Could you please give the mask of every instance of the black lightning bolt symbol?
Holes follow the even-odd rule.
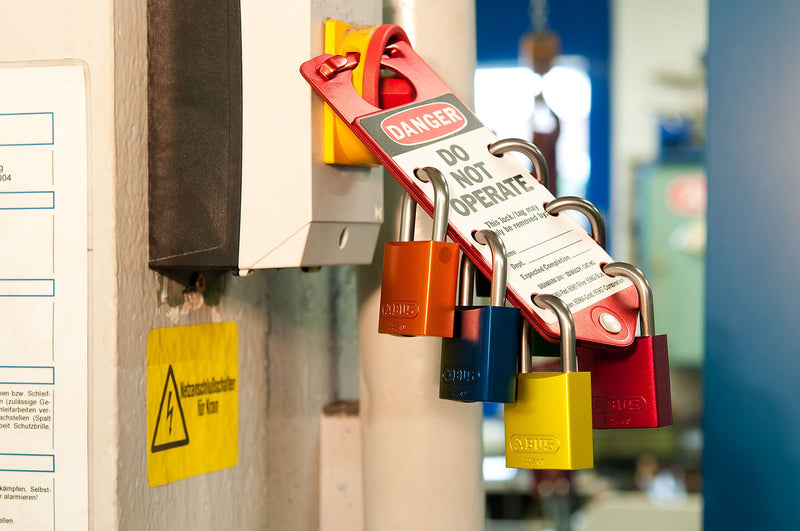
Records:
[[[171,405],[171,399],[172,393],[173,392],[169,391],[168,400],[168,408],[166,417],[169,419],[169,433],[171,436],[172,424],[172,420],[173,408]]]
[[[154,453],[182,446],[189,445],[189,435],[187,429],[180,398],[174,376],[172,365],[169,366],[163,392],[159,405],[156,423],[151,444],[151,452]],[[176,427],[176,431],[180,432],[182,427],[184,436],[178,440],[171,440],[172,431],[173,417],[180,415],[180,422]],[[164,430],[168,428],[163,426],[167,419],[169,420],[168,430],[169,434],[168,438],[163,437]],[[157,444],[158,435],[162,433],[162,439],[169,441]],[[178,409],[178,414],[174,415],[174,409]],[[172,403],[173,394],[175,399],[175,404]]]

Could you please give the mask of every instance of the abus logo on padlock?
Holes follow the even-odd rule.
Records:
[[[479,371],[473,369],[469,369],[454,367],[443,367],[441,373],[442,382],[449,384],[465,385],[464,384],[470,385],[479,381],[481,376]]]
[[[419,313],[419,305],[413,301],[390,301],[381,306],[381,315],[387,318],[414,319]]]
[[[558,439],[553,436],[531,435],[514,435],[508,443],[512,451],[520,453],[554,453],[559,450],[560,445]]]
[[[458,244],[445,242],[449,197],[446,181],[439,171],[431,167],[425,167],[416,172],[419,179],[433,184],[435,199],[433,234],[432,241],[409,241],[413,238],[416,204],[409,194],[405,194],[402,212],[400,241],[385,243],[379,321],[379,333],[449,337],[453,332],[453,320],[458,269]]]
[[[508,403],[514,401],[516,390],[516,362],[520,349],[522,319],[519,309],[505,306],[507,262],[505,247],[499,236],[491,230],[482,230],[475,233],[474,239],[479,243],[489,245],[492,253],[492,288],[491,305],[487,307],[472,306],[473,283],[475,267],[466,256],[461,258],[460,299],[455,311],[453,337],[443,339],[439,398],[469,402],[475,401]],[[453,378],[454,368],[458,368],[458,374],[472,376],[468,378]]]
[[[640,413],[646,410],[648,404],[643,396],[629,396],[627,397],[609,397],[593,398],[593,414],[633,413]]]
[[[464,115],[451,104],[444,102],[435,102],[403,110],[384,119],[380,125],[382,130],[390,139],[399,144],[406,146],[417,145],[439,139],[459,131],[468,125]]]

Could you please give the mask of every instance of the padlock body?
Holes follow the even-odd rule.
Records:
[[[457,243],[430,241],[412,241],[408,242],[389,242],[385,244],[379,320],[379,333],[451,337],[453,333],[453,323],[459,260],[459,248]]]
[[[666,334],[636,338],[631,346],[626,348],[624,356],[610,355],[602,350],[581,355],[580,363],[588,364],[592,373],[592,394],[593,426],[598,429],[617,428],[654,428],[672,424],[672,414],[667,340]]]
[[[522,318],[519,309],[512,307],[489,306],[485,307],[457,307],[455,311],[453,338],[443,338],[440,378],[440,398],[466,402],[488,402],[509,403],[515,401],[517,360],[520,355]]]
[[[510,468],[569,470],[591,468],[593,464],[593,452],[591,400],[591,377],[589,372],[572,372],[568,373],[531,373],[519,374],[517,378],[517,398],[515,403],[504,405],[506,448],[506,466]]]

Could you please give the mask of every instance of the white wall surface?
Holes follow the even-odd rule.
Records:
[[[146,0],[0,0],[0,61],[77,58],[89,64],[91,129],[90,138],[92,228],[94,246],[90,254],[91,288],[89,452],[90,516],[92,529],[245,529],[310,530],[318,528],[319,427],[321,407],[331,399],[354,398],[358,392],[357,368],[356,267],[325,268],[315,274],[293,269],[261,271],[248,278],[227,277],[219,306],[188,303],[172,308],[161,298],[169,291],[148,268],[147,194]],[[147,482],[146,347],[147,333],[152,328],[223,321],[237,321],[239,332],[239,460],[235,467],[152,488]],[[352,23],[380,23],[381,5],[377,0],[355,0],[362,6],[338,15]],[[468,521],[480,527],[483,514],[479,472],[470,472]],[[479,407],[460,412],[468,424],[472,453],[479,458]],[[321,32],[323,15],[337,15],[335,2],[311,1]],[[466,100],[471,98],[466,87],[459,92]],[[413,512],[416,507],[404,505],[403,510]],[[461,77],[472,79],[471,70]]]
[[[91,126],[90,141],[92,229],[94,246],[90,253],[92,326],[90,332],[90,518],[93,529],[317,529],[318,435],[322,404],[335,397],[354,397],[357,392],[355,344],[355,284],[353,268],[327,268],[309,275],[296,269],[256,273],[252,278],[229,278],[220,305],[215,307],[172,308],[160,303],[159,283],[147,266],[146,0],[34,0],[23,2],[0,1],[0,61],[78,58],[88,63],[91,89]],[[147,484],[146,369],[146,335],[153,327],[236,320],[239,326],[240,405],[239,460],[236,467],[153,488]],[[370,9],[360,8],[350,15],[354,23],[380,22],[380,3],[369,0]]]
[[[90,253],[91,289],[90,310],[93,321],[89,344],[94,355],[89,361],[91,385],[89,391],[90,453],[90,519],[96,529],[114,529],[118,520],[117,492],[118,423],[117,406],[117,269],[115,217],[116,159],[114,110],[114,66],[113,1],[34,0],[26,2],[3,0],[0,4],[0,19],[2,23],[0,34],[0,61],[20,61],[80,58],[88,64],[90,75],[90,170],[93,219],[93,248]]]
[[[119,459],[120,529],[245,529],[310,530],[318,527],[319,425],[322,406],[332,398],[355,398],[357,387],[355,332],[355,281],[353,268],[326,268],[316,273],[304,273],[297,269],[260,271],[247,278],[226,277],[226,286],[219,306],[189,310],[186,304],[179,313],[158,302],[158,287],[154,276],[147,266],[146,45],[146,1],[117,0],[116,5],[116,121],[118,160],[117,220],[119,269],[119,412],[120,420]],[[152,488],[146,482],[147,441],[144,402],[146,383],[146,334],[153,327],[235,320],[239,328],[239,458],[236,467]],[[380,4],[371,0],[357,0],[360,8],[349,14],[349,22],[380,23]],[[342,14],[324,2],[311,2],[313,22],[321,33],[324,17]],[[282,76],[300,75],[295,72],[275,72],[275,82],[279,84]],[[264,28],[279,37],[280,27]]]
[[[612,214],[611,227],[614,246],[611,253],[619,260],[632,260],[631,219],[633,208],[631,196],[634,171],[637,164],[654,160],[658,154],[658,114],[668,112],[702,111],[705,106],[705,92],[686,85],[703,76],[702,60],[706,50],[708,27],[707,0],[613,0],[612,5],[612,142]]]

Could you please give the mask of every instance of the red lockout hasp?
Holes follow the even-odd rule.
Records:
[[[556,315],[533,304],[533,295],[548,293],[561,298],[573,312],[577,339],[617,347],[630,345],[634,338],[638,313],[637,289],[627,279],[611,277],[603,273],[601,266],[614,261],[570,215],[549,215],[543,207],[554,198],[519,159],[509,154],[495,156],[487,149],[498,139],[451,90],[414,50],[398,25],[383,25],[371,40],[366,57],[321,55],[301,64],[301,74],[430,216],[434,210],[433,186],[416,178],[415,171],[424,167],[435,167],[446,177],[449,191],[448,235],[485,275],[491,276],[491,256],[488,249],[474,240],[473,235],[477,230],[488,229],[495,231],[504,242],[508,257],[507,297],[543,336],[555,342],[560,336]],[[413,88],[414,99],[410,103],[390,109],[380,109],[359,96],[352,85],[350,69],[360,60],[368,61],[364,72],[383,70],[408,81]]]

